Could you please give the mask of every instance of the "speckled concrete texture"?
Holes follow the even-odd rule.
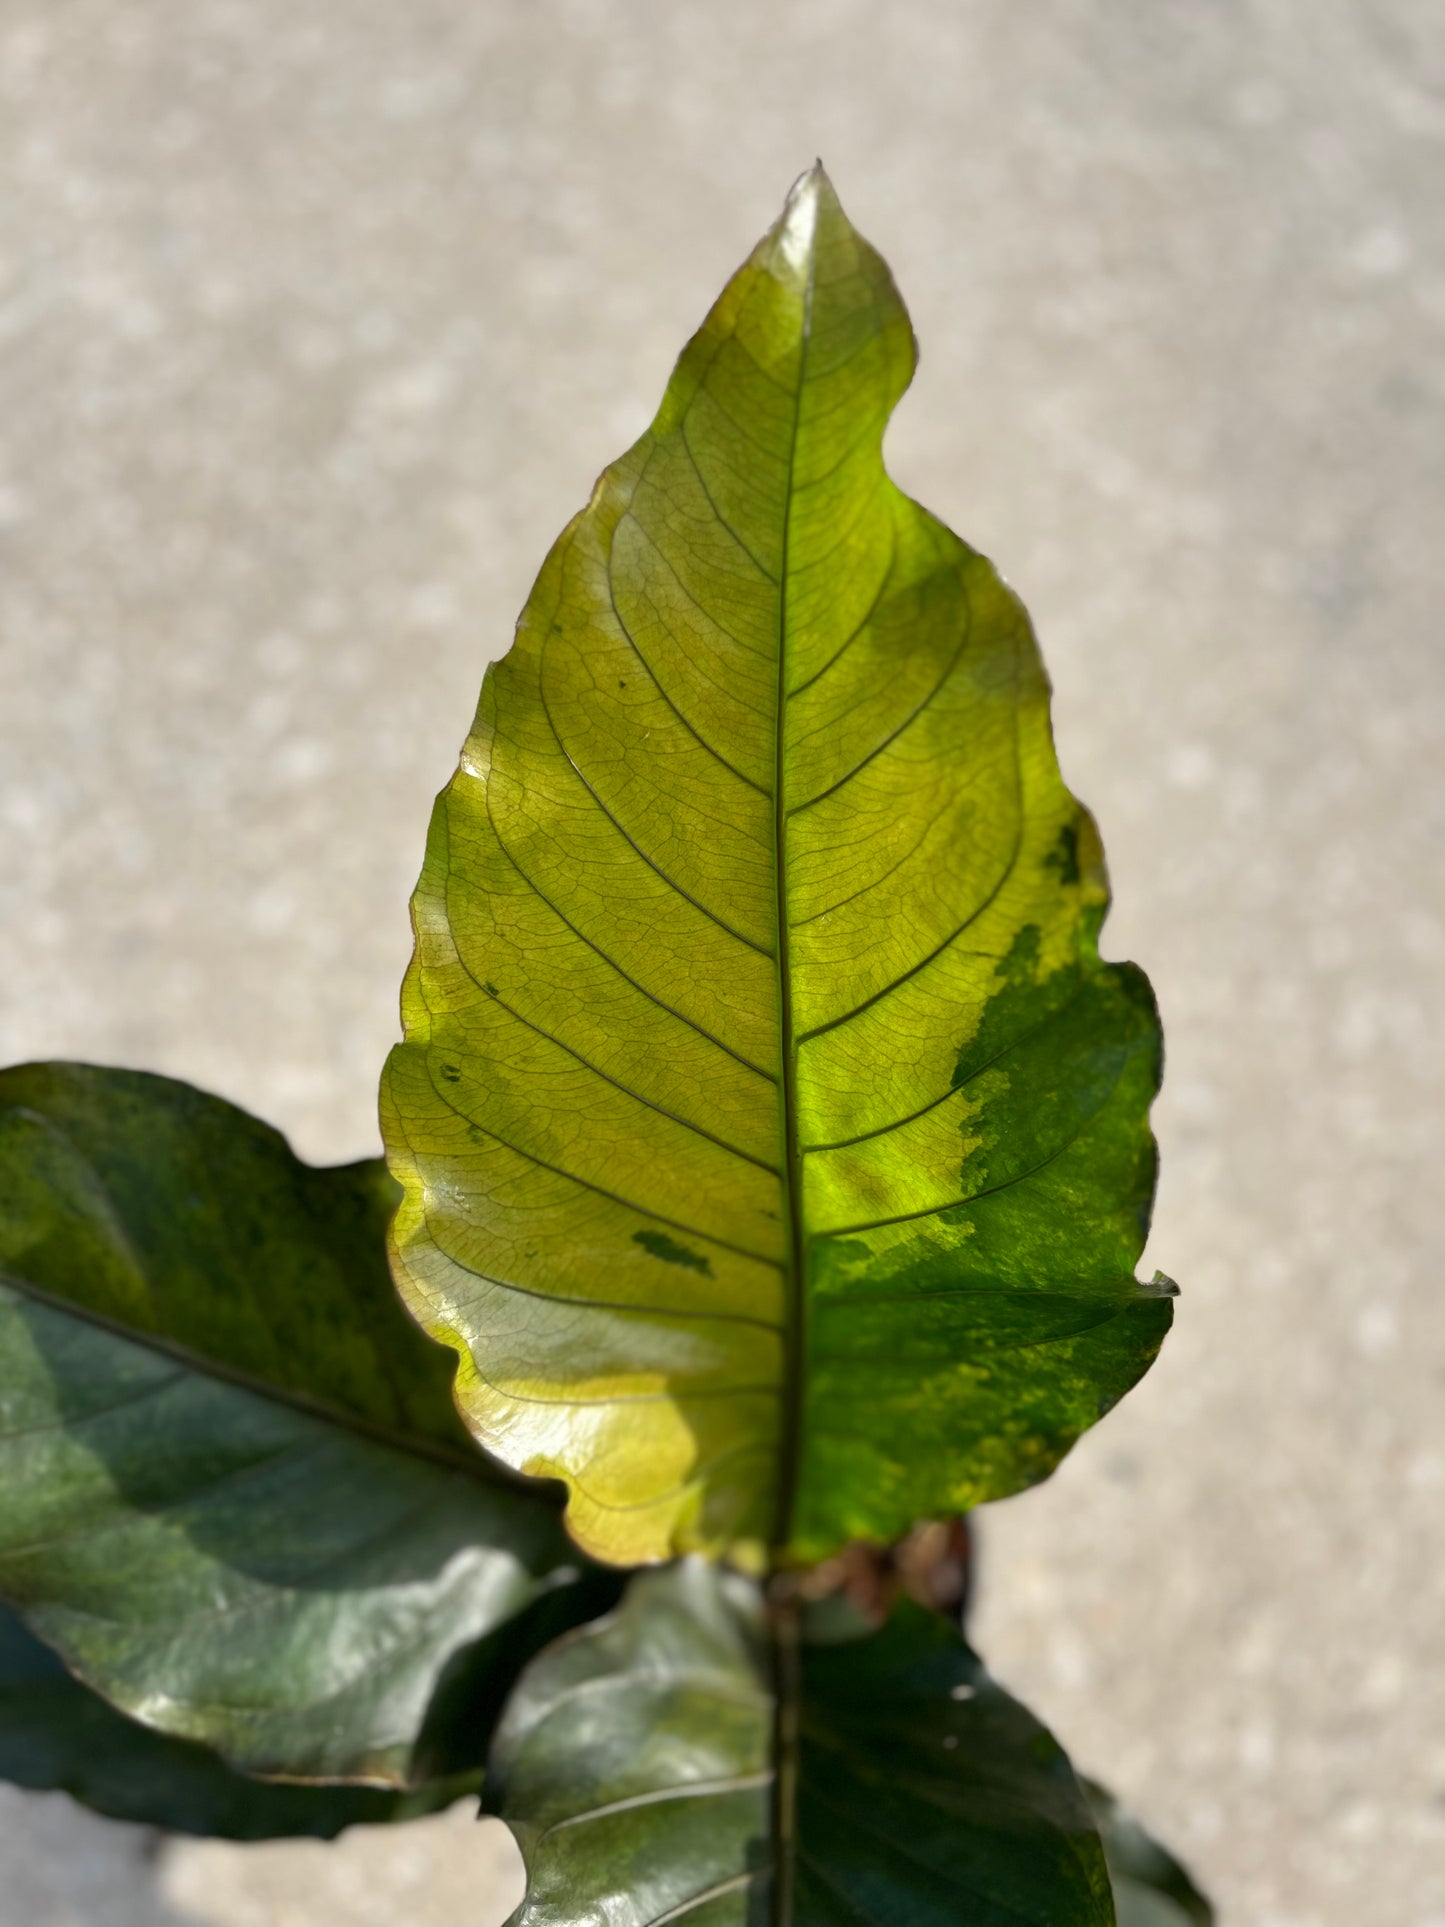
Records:
[[[368,1152],[427,812],[547,543],[652,409],[675,351],[802,166],[821,151],[853,215],[893,261],[923,343],[922,369],[889,443],[899,479],[997,560],[1031,603],[1054,676],[1064,768],[1101,818],[1118,890],[1107,945],[1151,970],[1169,1031],[1162,1194],[1150,1257],[1183,1283],[1179,1320],[1158,1369],[1047,1487],[988,1516],[979,1641],[999,1671],[1197,1867],[1234,1927],[1440,1927],[1445,1921],[1445,1326],[1439,1279],[1445,539],[1445,42],[1439,0],[736,0],[644,8],[618,0],[0,0],[0,581],[1,1051],[137,1064],[192,1078],[273,1117],[314,1158]],[[461,1816],[335,1849],[170,1846],[11,1793],[0,1800],[2,1927],[275,1927],[405,1919],[411,1927],[488,1927],[508,1906],[495,1838]]]

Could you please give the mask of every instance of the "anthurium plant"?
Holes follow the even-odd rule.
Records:
[[[844,1927],[1099,1927],[1208,1921],[1199,1893],[983,1669],[962,1630],[970,1509],[1038,1482],[1147,1369],[1171,1324],[1173,1286],[1135,1278],[1153,1195],[1160,1026],[1142,973],[1098,955],[1107,888],[1097,830],[1059,777],[1042,665],[1025,611],[988,562],[891,483],[881,437],[915,367],[913,333],[892,279],[815,167],[684,350],[652,427],[600,480],[543,565],[509,653],[488,670],[458,770],[436,805],[413,909],[416,947],[380,1099],[387,1161],[313,1170],[275,1132],[215,1097],[145,1074],[53,1063],[0,1072],[0,1772],[126,1818],[249,1839],[411,1819],[472,1792],[513,1827],[528,1868],[518,1927]]]

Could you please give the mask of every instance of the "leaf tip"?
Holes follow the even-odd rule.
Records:
[[[768,236],[775,268],[780,260],[789,273],[800,280],[807,277],[822,231],[839,223],[850,227],[834,187],[821,159],[815,159],[812,165],[796,178],[788,193],[779,220]]]
[[[827,180],[820,161],[816,162],[798,177],[789,190],[776,231],[777,244],[789,267],[796,273],[803,269],[811,253],[816,229],[821,187]]]

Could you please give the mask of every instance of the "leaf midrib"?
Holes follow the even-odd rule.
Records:
[[[809,242],[782,532],[778,597],[778,648],[773,787],[776,935],[780,1056],[783,1198],[788,1230],[789,1261],[781,1407],[782,1435],[773,1540],[775,1552],[789,1545],[800,1472],[805,1326],[805,1245],[802,1218],[802,1164],[797,1092],[797,1062],[791,992],[790,928],[787,889],[788,812],[785,802],[789,548],[802,400],[806,382],[816,264],[817,180],[809,183],[814,202]],[[783,1636],[775,1641],[775,1683],[773,1843],[777,1866],[770,1905],[775,1927],[788,1927],[794,1916],[797,1811],[798,1677],[796,1646],[790,1652],[788,1634],[797,1641],[796,1604],[790,1600],[782,1606]]]
[[[816,231],[809,245],[782,532],[778,614],[778,654],[773,787],[776,943],[779,1025],[783,1201],[788,1231],[788,1297],[782,1387],[782,1437],[773,1537],[774,1549],[786,1548],[791,1539],[800,1467],[805,1305],[802,1206],[802,1164],[797,1091],[797,1056],[792,1005],[790,931],[787,891],[788,813],[785,804],[789,547],[802,396],[806,382],[815,268]]]
[[[224,1383],[355,1435],[377,1445],[464,1475],[492,1490],[513,1486],[514,1475],[494,1471],[490,1463],[454,1452],[441,1443],[406,1434],[294,1388],[283,1386],[199,1352],[160,1333],[141,1330],[41,1286],[6,1269],[0,1269],[0,1284],[60,1315],[75,1318],[126,1343],[134,1344],[176,1361],[190,1372]],[[533,1489],[538,1481],[526,1480],[526,1486]]]

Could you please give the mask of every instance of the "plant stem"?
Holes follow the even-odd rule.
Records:
[[[771,1635],[775,1705],[773,1749],[774,1759],[772,1834],[775,1867],[772,1895],[772,1927],[791,1927],[795,1917],[796,1848],[801,1689],[801,1605],[794,1577],[780,1572],[770,1580],[767,1597],[769,1631]]]

